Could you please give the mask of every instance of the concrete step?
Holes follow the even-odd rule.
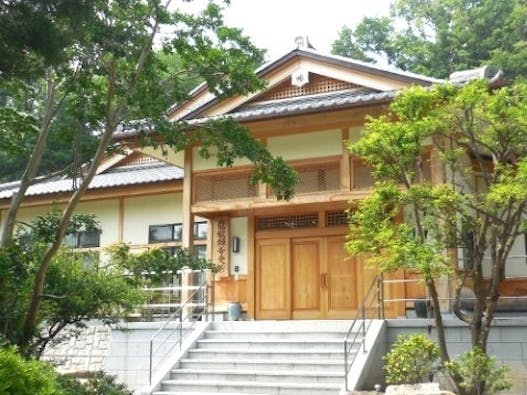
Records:
[[[159,395],[209,395],[210,393],[211,392],[191,391],[157,391],[152,394]],[[234,393],[231,392],[227,393],[225,392],[221,394],[224,395],[247,395],[246,393],[242,393],[238,392]],[[263,393],[261,394],[250,394],[253,395],[268,395]]]
[[[310,320],[288,321],[277,320],[275,321],[271,320],[263,321],[238,321],[234,322],[230,321],[214,322],[209,330],[232,331],[262,331],[285,332],[291,331],[318,332],[324,333],[331,332],[338,332],[347,333],[352,322],[348,320],[326,320],[322,321]]]
[[[270,383],[247,381],[230,381],[224,380],[202,381],[198,382],[191,380],[163,380],[163,392],[153,392],[153,395],[159,395],[178,394],[181,392],[201,392],[210,394],[213,393],[231,393],[254,394],[279,395],[337,395],[343,384],[315,384],[311,383],[307,384],[299,383]]]
[[[342,362],[344,357],[344,353],[343,349],[339,350],[328,350],[330,351],[319,350],[315,351],[311,350],[285,349],[281,350],[268,349],[257,350],[239,349],[234,348],[199,348],[189,350],[189,357],[203,359],[226,359],[230,358],[237,359],[245,359],[250,358],[254,360],[275,360],[292,359],[304,361],[309,360],[332,360]]]
[[[336,339],[343,341],[347,333],[344,331],[327,331],[323,332],[319,331],[299,330],[288,330],[274,331],[270,329],[262,329],[260,330],[208,330],[204,333],[207,339],[235,339],[239,338],[248,339],[265,339],[269,338],[290,339]]]
[[[180,360],[180,367],[183,369],[242,369],[259,370],[304,371],[329,372],[339,372],[344,369],[342,360],[331,360],[309,359],[304,361],[296,359],[283,359],[279,361],[273,360],[260,360],[235,358],[217,359],[209,359],[188,358]]]
[[[208,370],[194,369],[176,369],[171,372],[170,380],[187,381],[194,381],[198,383],[205,381],[216,381],[225,380],[230,382],[245,381],[268,383],[277,383],[275,382],[285,383],[289,382],[300,383],[338,384],[343,382],[343,372],[327,372],[323,373],[310,371],[271,371],[259,370],[261,371],[250,370],[206,369]]]
[[[317,351],[338,351],[343,349],[343,339],[301,339],[297,338],[291,339],[272,338],[252,339],[211,339],[205,338],[197,341],[197,347],[203,349],[207,348],[222,349],[248,349],[257,351],[262,350],[268,350],[271,346],[273,350],[292,350],[297,349]]]

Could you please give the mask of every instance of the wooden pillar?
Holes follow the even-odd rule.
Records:
[[[347,147],[347,143],[349,139],[349,128],[343,128],[341,132],[342,138],[342,153],[340,161],[340,189],[346,191],[350,191],[352,186],[351,179],[350,153]]]
[[[121,243],[123,242],[124,234],[124,198],[120,197],[118,202],[119,206],[118,211],[119,209],[118,230],[118,242]]]
[[[247,247],[247,283],[246,287],[247,291],[247,314],[248,318],[255,319],[255,299],[256,291],[255,286],[256,284],[255,277],[255,219],[254,210],[251,210],[248,214],[248,225],[247,230],[248,234]]]
[[[263,199],[267,199],[267,184],[260,182],[258,185],[258,191],[257,189],[258,197],[258,198]],[[267,144],[267,138],[266,140],[265,138],[261,140],[262,145],[266,146]]]
[[[183,205],[182,203],[183,217],[182,242],[182,246],[190,250],[193,250],[194,234],[193,230],[194,226],[194,218],[191,211],[192,201],[192,148],[186,148],[184,154],[184,170],[183,193]]]

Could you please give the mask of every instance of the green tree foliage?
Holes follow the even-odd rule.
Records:
[[[421,273],[429,291],[434,310],[440,311],[436,281],[439,276],[448,274],[453,276],[455,286],[454,313],[470,326],[472,344],[485,352],[490,328],[513,242],[526,231],[527,189],[527,127],[524,116],[527,110],[527,84],[522,81],[490,92],[485,81],[475,81],[462,87],[438,85],[428,89],[415,87],[402,92],[390,105],[390,113],[367,122],[362,138],[350,147],[352,153],[362,156],[372,168],[377,182],[371,196],[358,203],[351,211],[350,239],[347,246],[351,253],[369,253],[369,262],[388,272],[400,268],[411,269]],[[467,283],[472,285],[476,297],[473,312],[462,311],[459,306],[461,290]],[[441,315],[435,314],[442,360],[449,361]],[[459,262],[452,262],[448,251],[464,251]],[[429,170],[432,166],[438,171],[432,181]],[[432,153],[427,157],[424,152],[425,147]],[[484,270],[491,274],[486,280]]]
[[[452,376],[459,378],[459,386],[465,390],[468,395],[492,395],[511,388],[511,383],[506,376],[510,369],[505,366],[497,366],[496,359],[487,355],[479,347],[475,347],[445,365]]]
[[[61,392],[60,394],[69,395],[133,395],[133,391],[129,390],[124,385],[117,383],[114,376],[108,375],[101,371],[86,380],[82,384],[77,378],[69,377],[63,375],[58,377],[58,386]]]
[[[434,372],[437,368],[437,364],[440,353],[439,348],[432,340],[425,335],[419,334],[414,335],[400,335],[392,347],[389,353],[383,358],[386,364],[384,368],[387,374],[386,381],[390,384],[412,384],[429,381]]]
[[[138,283],[123,276],[123,268],[118,265],[100,267],[98,260],[64,247],[55,256],[51,264],[42,295],[42,307],[33,331],[33,336],[25,352],[39,357],[49,342],[62,339],[66,326],[82,328],[88,319],[98,319],[108,323],[113,322],[130,312],[145,299],[145,295],[138,287]],[[0,289],[0,332],[5,341],[12,343],[18,343],[21,336],[25,314],[30,297],[33,279],[42,255],[51,240],[60,220],[60,212],[54,211],[48,215],[40,216],[34,221],[18,231],[16,236],[7,248],[0,249],[0,281],[3,285]],[[73,217],[68,227],[68,233],[73,234],[81,230],[91,230],[98,226],[94,217],[80,214]]]
[[[445,79],[453,71],[472,68],[487,64],[493,64],[503,69],[508,77],[527,76],[527,4],[522,0],[395,0],[392,4],[390,17],[364,18],[355,29],[346,26],[341,29],[332,49],[333,53],[366,61],[374,61],[382,58],[401,69]]]
[[[2,30],[2,51],[15,62],[21,49],[29,62],[21,62],[17,68],[5,66],[0,75],[0,92],[5,111],[14,122],[4,122],[11,130],[1,130],[0,140],[5,136],[13,136],[12,141],[22,140],[25,144],[20,144],[28,159],[20,181],[20,187],[11,200],[11,206],[5,218],[0,245],[6,249],[15,227],[16,215],[27,188],[36,181],[49,143],[55,133],[58,141],[74,141],[74,162],[70,172],[75,175],[82,174],[63,212],[52,241],[47,247],[35,273],[32,292],[25,319],[21,346],[28,344],[38,319],[46,276],[54,255],[58,252],[71,216],[108,151],[115,151],[112,141],[117,128],[136,119],[145,120],[149,130],[155,129],[160,139],[143,141],[157,144],[161,141],[165,150],[181,151],[192,141],[189,135],[190,126],[184,122],[169,123],[165,118],[167,100],[181,102],[187,99],[185,81],[194,78],[206,82],[208,89],[219,97],[254,92],[265,85],[253,72],[262,59],[262,51],[255,48],[239,29],[228,27],[222,21],[222,1],[210,1],[201,12],[192,15],[183,11],[185,1],[158,0],[78,1],[54,0],[38,2],[2,2],[1,16],[14,32],[32,32],[41,27],[32,25],[42,22],[44,43],[31,41],[32,33],[19,37]],[[234,125],[227,120],[199,124],[199,140],[222,154],[218,157],[220,165],[231,165],[234,157],[246,156],[255,161],[254,181],[268,182],[279,198],[291,198],[297,177],[281,158],[273,158],[260,143],[252,142],[248,131],[238,126],[233,132],[222,129]],[[153,50],[157,46],[168,56],[174,55],[182,68],[180,73],[175,72],[165,58]],[[27,130],[34,131],[35,144],[16,133]],[[98,139],[94,150],[89,148],[94,135]],[[78,6],[81,12],[72,16],[70,11]],[[29,25],[16,30],[20,22]],[[19,152],[12,150],[7,153],[15,156]],[[63,130],[71,130],[71,135],[64,134]],[[0,146],[10,145],[0,141]]]
[[[7,395],[60,395],[61,393],[57,381],[57,377],[53,370],[48,364],[32,359],[27,360],[22,357],[13,346],[9,348],[0,348],[0,376],[2,379],[0,382],[0,393]]]

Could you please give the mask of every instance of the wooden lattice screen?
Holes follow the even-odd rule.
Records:
[[[271,216],[259,217],[257,220],[257,230],[268,230],[291,229],[304,228],[317,227],[319,222],[317,213],[311,213],[309,214],[299,215],[277,216]]]
[[[159,160],[155,158],[148,155],[136,154],[132,155],[131,155],[123,160],[123,161],[119,164],[124,166],[131,165],[140,165],[153,163],[157,163],[160,161]]]
[[[331,226],[346,225],[348,222],[348,216],[346,212],[344,211],[329,211],[327,212],[326,213],[326,226]]]
[[[194,181],[195,190],[194,197],[195,202],[213,201],[248,198],[257,196],[257,186],[250,184],[250,172],[237,172],[228,174],[210,174],[196,175]]]
[[[312,165],[300,166],[295,168],[300,178],[300,182],[296,187],[295,192],[299,194],[325,191],[340,190],[340,167],[338,162],[328,162],[328,163]]]
[[[330,78],[316,74],[310,72],[309,77],[309,83],[301,87],[293,86],[289,80],[282,83],[263,95],[258,97],[256,101],[264,101],[282,99],[315,94],[331,92],[355,88],[360,86],[350,83]]]

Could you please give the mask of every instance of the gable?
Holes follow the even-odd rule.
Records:
[[[228,98],[221,100],[212,96],[205,86],[201,86],[194,91],[190,100],[169,110],[168,115],[171,120],[188,120],[225,115],[247,104],[291,98],[311,97],[318,94],[323,93],[361,89],[371,92],[387,92],[402,89],[413,84],[426,85],[439,81],[431,78],[410,73],[385,69],[346,58],[330,55],[323,55],[315,52],[302,50],[295,50],[276,61],[259,69],[256,73],[268,82],[266,90],[247,95]]]
[[[308,73],[308,83],[302,86],[292,85],[291,80],[287,80],[270,89],[257,97],[247,102],[247,104],[251,104],[264,101],[285,99],[316,94],[332,92],[357,88],[360,88],[361,86],[348,82],[313,73]]]

